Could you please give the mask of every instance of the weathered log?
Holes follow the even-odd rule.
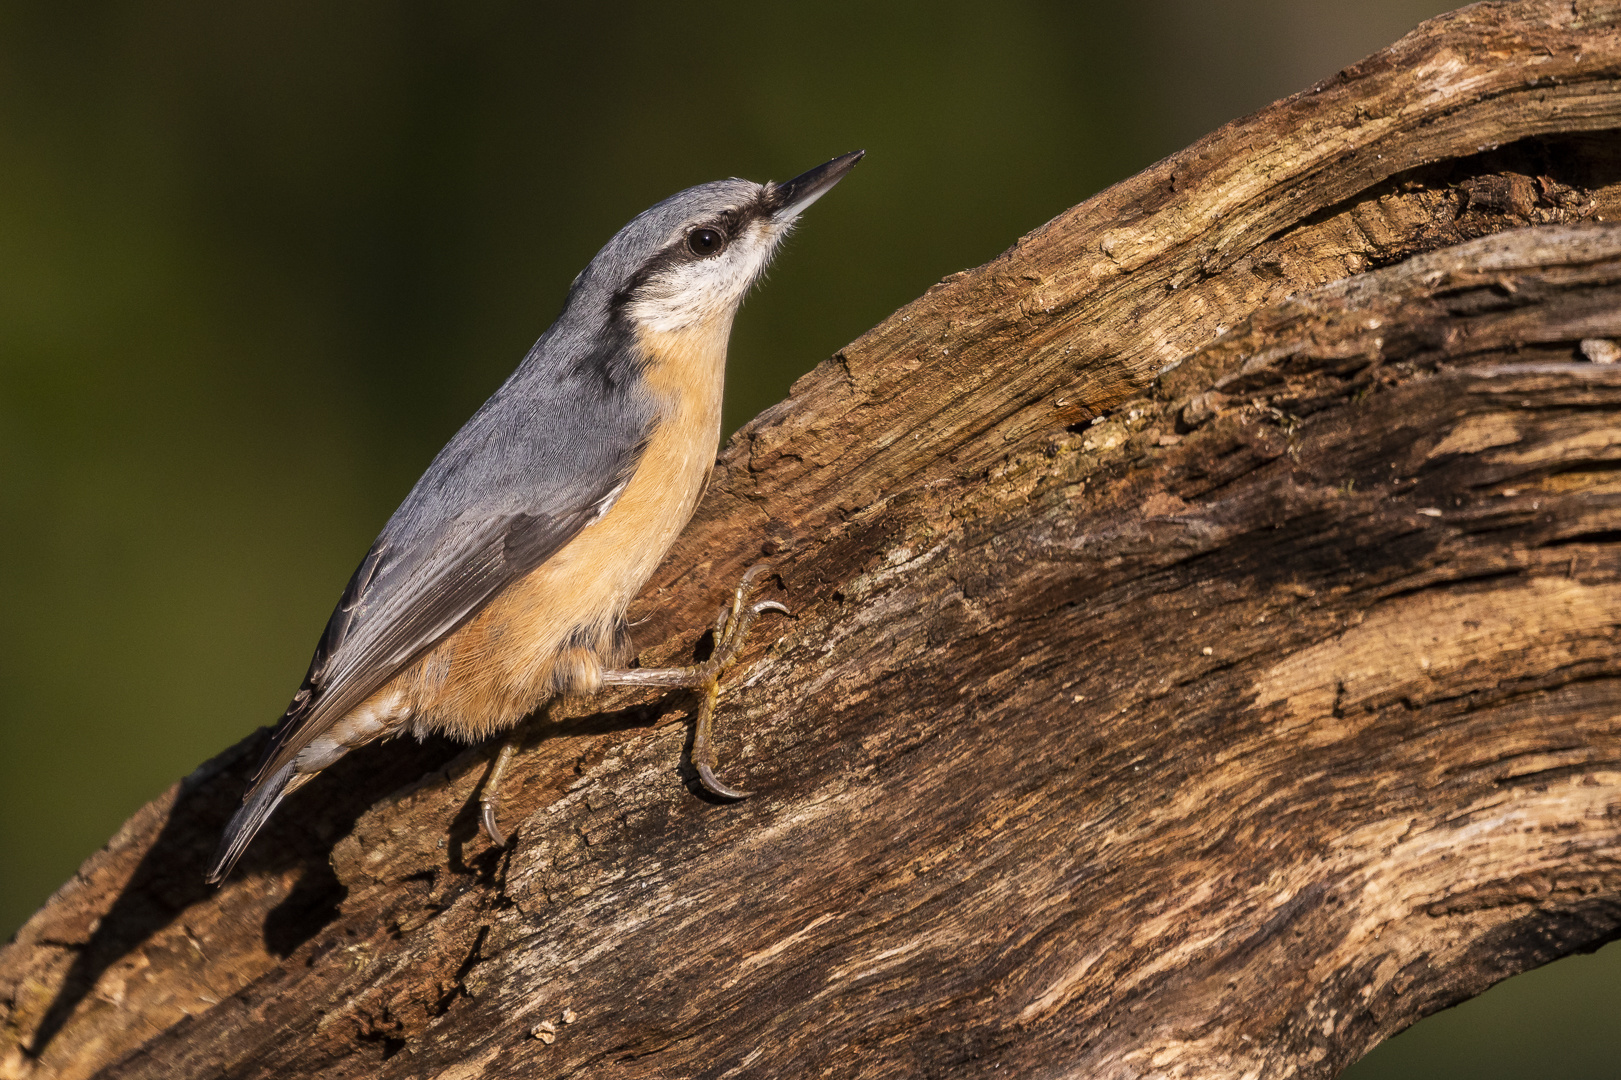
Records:
[[[290,801],[223,890],[203,887],[202,868],[263,738],[232,748],[140,812],[0,951],[0,1077],[1012,1076],[1329,1076],[1387,1035],[1510,974],[1618,935],[1621,911],[1621,226],[1621,14],[1621,2],[1479,4],[1436,21],[1326,83],[1236,123],[1054,220],[984,267],[949,279],[821,366],[730,443],[698,518],[641,601],[648,662],[689,650],[721,593],[764,550],[797,615],[722,702],[722,773],[760,793],[737,806],[707,802],[677,768],[690,700],[623,694],[541,723],[508,785],[515,851],[496,852],[476,833],[473,805],[488,750],[400,744],[358,752]]]

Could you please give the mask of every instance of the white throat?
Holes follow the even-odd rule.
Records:
[[[782,238],[787,234],[790,224],[766,220],[751,223],[745,232],[731,240],[725,251],[715,257],[677,264],[661,272],[642,285],[625,308],[626,314],[644,331],[660,334],[677,332],[723,319],[728,326],[749,289],[763,273]]]

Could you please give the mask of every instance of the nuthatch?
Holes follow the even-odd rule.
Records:
[[[856,150],[781,184],[726,180],[687,189],[641,213],[608,242],[572,284],[562,313],[511,376],[437,455],[361,562],[325,629],[303,683],[277,727],[251,786],[226,829],[207,879],[221,881],[282,799],[354,748],[399,733],[442,733],[473,742],[509,730],[553,696],[594,693],[608,686],[694,687],[704,690],[692,755],[704,785],[723,797],[743,796],[715,780],[708,740],[719,678],[733,663],[754,616],[782,605],[752,600],[757,568],[745,576],[718,626],[713,654],[707,662],[682,669],[620,669],[631,655],[624,613],[687,523],[706,485],[718,445],[726,348],[735,312],[802,211],[839,181],[864,155]],[[499,781],[513,752],[506,744],[484,786],[482,819],[493,841],[505,845],[495,815]]]

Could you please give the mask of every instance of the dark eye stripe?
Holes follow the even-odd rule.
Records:
[[[726,210],[702,224],[697,224],[647,261],[610,299],[610,308],[616,318],[644,283],[661,272],[673,266],[699,258],[707,258],[729,246],[729,239],[743,234],[751,222],[765,215],[766,211],[759,200],[747,205]],[[721,234],[722,244],[716,251],[701,254],[692,250],[689,240],[693,233],[706,228]]]

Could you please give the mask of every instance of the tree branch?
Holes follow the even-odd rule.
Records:
[[[675,777],[690,699],[616,693],[542,728],[506,783],[516,851],[494,852],[475,831],[476,791],[489,750],[402,745],[359,752],[293,798],[223,890],[202,887],[202,867],[264,736],[233,748],[137,814],[0,953],[0,1077],[570,1076],[1331,1076],[1382,1038],[1515,972],[1617,936],[1621,897],[1621,349],[1621,172],[1621,3],[1480,4],[1436,21],[1328,82],[1232,125],[1050,222],[988,265],[949,279],[819,367],[732,441],[698,517],[643,598],[649,664],[683,652],[763,541],[797,616],[722,700],[722,774],[761,793],[741,805],[709,803]]]

